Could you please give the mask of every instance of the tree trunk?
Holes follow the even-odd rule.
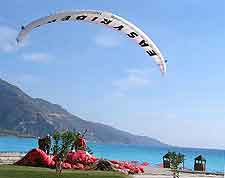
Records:
[[[62,172],[62,161],[56,161],[56,172],[57,174],[61,174]]]

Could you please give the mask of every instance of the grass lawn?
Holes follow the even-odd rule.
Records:
[[[0,165],[0,178],[57,178],[57,176],[54,169],[43,168],[35,167],[13,166],[15,165]],[[129,176],[119,173],[112,172],[94,171],[90,171],[70,170],[63,170],[63,172],[62,176],[59,177],[62,178],[129,178]]]

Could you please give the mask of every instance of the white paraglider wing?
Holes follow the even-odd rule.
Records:
[[[136,26],[135,25],[120,17],[111,13],[107,12],[96,11],[88,10],[82,10],[80,11],[74,11],[62,12],[56,13],[52,15],[44,17],[34,21],[22,28],[17,38],[18,43],[22,41],[27,35],[30,32],[34,29],[43,25],[52,23],[56,22],[69,21],[83,21],[90,22],[103,25],[111,28],[117,31],[119,31],[127,35],[127,37],[132,39],[136,41],[140,47],[142,47],[149,56],[153,57],[154,61],[159,65],[160,69],[163,74],[166,72],[166,62],[158,48],[156,46],[150,38],[142,31]]]

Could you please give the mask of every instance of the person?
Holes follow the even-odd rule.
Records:
[[[51,136],[48,134],[45,138],[45,149],[47,154],[49,155],[50,154],[51,144]]]
[[[75,139],[74,143],[75,151],[81,150],[86,151],[87,150],[87,146],[86,141],[84,137],[85,136],[82,136],[80,132],[78,132]]]
[[[45,153],[49,155],[50,154],[51,144],[51,136],[48,134],[47,136],[42,138],[38,137],[38,143],[39,149],[40,149],[45,152]]]
[[[38,138],[38,148],[43,151],[46,152],[45,139],[43,138]]]

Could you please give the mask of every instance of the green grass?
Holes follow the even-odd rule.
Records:
[[[13,166],[15,165],[0,165],[0,178],[58,178],[58,176],[56,174],[54,169],[43,168],[35,167]],[[63,174],[59,177],[62,178],[129,178],[129,176],[120,173],[114,172],[92,171],[69,170],[63,170]]]

